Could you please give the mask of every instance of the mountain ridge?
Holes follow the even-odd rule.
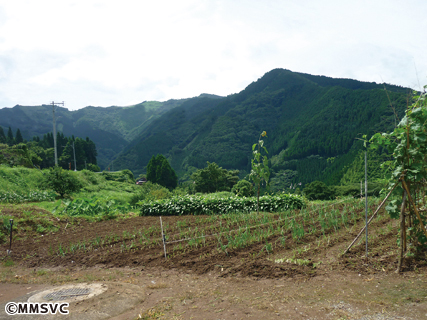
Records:
[[[243,177],[250,169],[251,147],[263,130],[267,131],[268,136],[265,140],[273,170],[272,179],[282,179],[283,172],[287,172],[287,181],[308,183],[311,178],[336,183],[342,177],[344,168],[354,159],[360,147],[357,136],[392,130],[395,121],[394,114],[384,91],[385,87],[398,113],[402,115],[406,105],[406,94],[410,89],[387,84],[380,84],[349,79],[340,79],[294,72],[284,69],[273,69],[241,91],[224,97],[203,93],[196,97],[162,102],[148,101],[125,107],[112,106],[106,108],[89,106],[72,112],[62,107],[57,109],[57,130],[68,136],[90,137],[98,146],[99,162],[102,169],[111,165],[116,169],[130,169],[138,174],[143,173],[150,158],[158,153],[164,154],[183,182],[195,169],[206,166],[206,161],[215,162],[227,169],[239,169]],[[52,131],[52,105],[32,106],[18,106],[0,109],[0,126],[19,128],[26,139]],[[334,163],[327,162],[327,158],[335,158]]]

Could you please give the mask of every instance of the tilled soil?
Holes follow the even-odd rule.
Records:
[[[394,273],[397,266],[396,221],[387,219],[377,219],[370,225],[369,258],[365,259],[365,242],[360,239],[347,255],[341,255],[363,226],[363,221],[340,230],[306,236],[299,241],[287,233],[286,244],[281,243],[281,237],[274,236],[267,239],[266,243],[257,243],[238,249],[221,250],[215,237],[207,238],[201,247],[188,247],[183,242],[181,248],[176,249],[177,244],[166,244],[168,256],[165,260],[162,242],[158,241],[144,246],[134,238],[121,237],[101,246],[90,246],[94,239],[135,234],[134,231],[160,227],[159,217],[133,217],[124,219],[89,223],[82,219],[69,220],[52,218],[58,231],[42,234],[28,230],[15,236],[10,257],[2,256],[4,263],[12,258],[14,265],[7,270],[19,270],[23,275],[16,278],[10,273],[2,276],[2,281],[39,283],[45,276],[38,270],[57,270],[58,282],[79,281],[82,274],[88,279],[107,281],[110,270],[131,270],[131,284],[145,284],[155,274],[151,290],[161,299],[149,307],[147,300],[137,314],[155,320],[155,313],[176,316],[183,309],[186,315],[181,319],[190,319],[191,310],[176,297],[189,293],[178,285],[183,276],[198,294],[191,293],[193,304],[196,300],[208,310],[204,313],[207,319],[223,319],[254,317],[263,313],[263,308],[256,307],[254,312],[247,313],[228,306],[234,293],[240,307],[254,305],[251,296],[253,292],[271,317],[287,313],[279,309],[285,305],[299,306],[304,312],[288,313],[289,319],[360,319],[369,305],[369,297],[379,305],[370,307],[376,315],[377,319],[427,319],[426,259],[422,258],[405,259],[401,276]],[[179,217],[162,217],[164,224],[174,225],[178,221],[186,220],[189,226],[198,225],[195,216]],[[227,301],[222,309],[217,302],[209,303],[217,283],[222,283],[225,289],[219,290],[222,301]],[[2,213],[19,218],[22,211],[11,206],[2,207]],[[393,307],[396,314],[381,318],[381,306]],[[76,243],[85,243],[87,247],[70,253],[67,248]],[[171,291],[175,307],[169,309],[164,293]],[[416,281],[418,286],[407,286],[409,279]],[[114,281],[126,281],[130,278],[117,276]],[[136,318],[136,308],[128,314],[130,318]],[[0,247],[4,254],[8,248],[8,242]],[[263,293],[273,290],[278,294],[273,300],[273,295]],[[218,318],[211,317],[213,309],[218,310]],[[267,242],[272,244],[272,251],[266,250]],[[370,287],[369,293],[363,293],[364,287]],[[227,309],[235,311],[224,314]],[[251,289],[247,293],[247,284]],[[404,309],[412,303],[409,309]]]

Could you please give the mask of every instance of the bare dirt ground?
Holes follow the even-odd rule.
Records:
[[[341,254],[361,228],[363,222],[335,232],[307,236],[298,241],[289,236],[283,246],[276,236],[268,240],[273,246],[273,252],[264,251],[265,243],[256,243],[245,248],[221,251],[213,238],[203,246],[173,250],[170,245],[167,249],[169,257],[165,259],[161,242],[142,246],[132,236],[109,241],[108,245],[89,247],[89,243],[98,237],[103,239],[113,234],[120,235],[159,226],[159,217],[135,217],[125,219],[90,223],[84,220],[69,221],[52,218],[58,230],[41,234],[30,228],[18,232],[14,239],[11,256],[7,257],[8,242],[0,246],[0,319],[9,317],[4,314],[4,305],[10,301],[24,301],[34,292],[68,283],[105,283],[109,288],[106,293],[77,304],[70,305],[70,317],[74,319],[358,319],[427,319],[427,263],[425,258],[406,259],[401,275],[394,272],[397,266],[396,221],[385,219],[375,220],[370,228],[369,259],[365,259],[365,243],[361,240],[345,257]],[[170,225],[186,218],[189,225],[197,223],[194,217],[163,217],[163,223]],[[8,205],[1,212],[20,219],[22,211]],[[83,242],[88,244],[88,249],[65,252],[70,245]],[[31,210],[42,210],[35,207]]]

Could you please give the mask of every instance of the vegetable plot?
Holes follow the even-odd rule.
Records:
[[[157,216],[180,215],[203,215],[235,213],[239,212],[246,213],[257,210],[257,197],[233,197],[218,199],[211,199],[200,196],[181,196],[168,199],[145,202],[139,202],[141,216]],[[275,196],[262,196],[259,200],[259,207],[260,211],[275,212],[294,209],[300,209],[304,207],[304,202],[302,197],[297,195],[282,194]]]

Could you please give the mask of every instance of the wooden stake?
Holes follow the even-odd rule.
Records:
[[[400,273],[403,260],[404,246],[404,239],[406,236],[405,229],[406,231],[405,221],[405,217],[406,201],[407,191],[404,189],[402,205],[401,206],[400,228],[400,246],[398,262],[398,266],[396,272],[396,273]]]
[[[161,232],[162,238],[164,250],[164,255],[166,260],[167,259],[166,252],[165,236],[163,230],[162,224],[162,220],[160,216]]]

